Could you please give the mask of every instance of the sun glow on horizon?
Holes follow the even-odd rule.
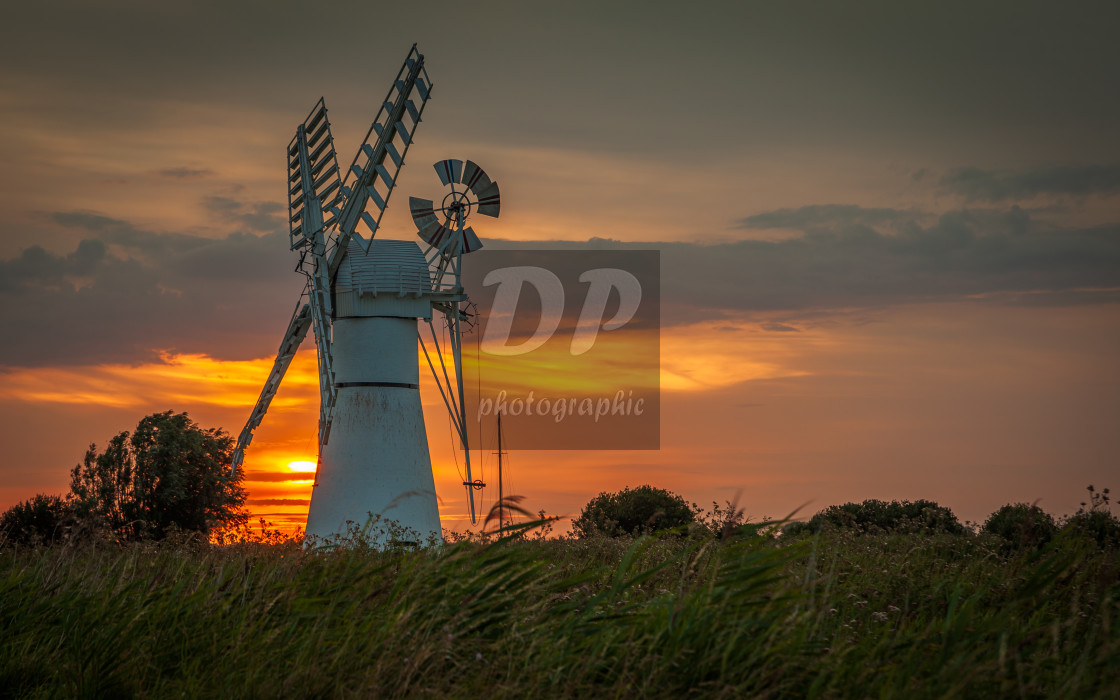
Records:
[[[566,345],[541,354],[539,361],[516,373],[493,361],[483,361],[479,386],[500,380],[517,386],[546,387],[558,395],[574,391],[588,392],[619,381],[648,382],[647,377],[632,377],[629,368],[636,353],[659,347],[662,390],[678,394],[718,391],[737,383],[808,374],[811,368],[801,366],[800,356],[834,341],[830,335],[811,328],[799,328],[799,332],[766,332],[756,322],[722,320],[661,328],[659,342],[644,343],[648,336],[636,337],[637,350],[630,344],[602,357],[596,372],[579,374],[562,371],[571,350]],[[221,426],[229,432],[244,424],[271,369],[272,356],[239,361],[164,351],[153,361],[133,366],[120,363],[70,367],[17,368],[9,370],[0,386],[0,399],[24,403],[98,407],[122,412],[121,427],[127,427],[135,415],[169,408],[188,411],[203,426]],[[315,426],[319,417],[319,387],[316,349],[309,342],[294,358],[243,463],[247,507],[253,519],[264,518],[273,528],[294,532],[304,526],[316,476],[317,462],[309,458],[317,449]],[[460,453],[451,436],[450,418],[418,347],[422,397],[442,521],[453,530],[469,526],[469,511],[455,459]],[[518,471],[513,493],[527,494],[550,511],[572,512],[586,493],[602,491],[601,473],[611,465],[623,479],[611,456],[597,461],[580,452],[550,458],[569,457],[574,471],[585,475],[567,488],[556,490],[546,472]],[[484,514],[492,499],[488,493],[479,507]],[[442,359],[453,377],[453,361],[449,355]],[[483,462],[493,458],[476,454],[481,475]]]

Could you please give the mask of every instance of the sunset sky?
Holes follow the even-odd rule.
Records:
[[[755,519],[861,499],[932,499],[975,521],[1008,502],[1035,501],[1052,513],[1073,513],[1089,484],[1120,489],[1120,53],[1114,3],[1069,3],[428,3],[152,2],[148,1],[17,3],[0,26],[0,116],[5,138],[0,175],[0,441],[0,508],[41,493],[63,493],[84,450],[158,410],[186,411],[201,425],[239,433],[266,377],[303,282],[288,247],[283,150],[318,97],[326,98],[340,161],[350,161],[412,42],[418,43],[435,87],[382,225],[388,237],[415,240],[406,197],[436,194],[431,163],[444,158],[474,159],[502,186],[502,217],[474,225],[490,246],[657,248],[661,250],[661,450],[511,453],[512,488],[531,509],[569,516],[600,491],[651,483],[703,504],[734,498]],[[317,381],[313,343],[306,340],[246,458],[250,510],[284,526],[303,523],[312,477],[287,465],[316,459]],[[424,367],[420,377],[443,525],[462,528],[465,506],[445,411]]]

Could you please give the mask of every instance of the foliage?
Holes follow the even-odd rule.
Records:
[[[704,528],[710,533],[721,537],[725,537],[746,526],[755,528],[767,526],[770,521],[766,518],[759,524],[747,526],[748,519],[744,511],[740,509],[735,501],[728,500],[723,504],[713,501],[711,510],[703,513],[697,506],[693,506],[696,524]]]
[[[794,537],[816,533],[818,531],[807,522],[797,521],[792,521],[784,524],[781,529],[782,536],[787,537]]]
[[[860,503],[848,503],[830,506],[814,515],[807,523],[807,528],[801,528],[786,526],[785,533],[804,531],[818,532],[826,526],[841,529],[848,529],[864,533],[881,533],[896,532],[934,534],[963,534],[965,529],[950,509],[928,500],[886,502],[870,498]]]
[[[1110,488],[1105,488],[1099,492],[1095,490],[1094,486],[1090,484],[1086,487],[1089,494],[1089,502],[1081,502],[1080,507],[1078,512],[1085,512],[1087,505],[1089,511],[1110,511]]]
[[[0,689],[15,697],[459,697],[482,694],[499,697],[1109,697],[1115,695],[1114,663],[1120,652],[1120,552],[1103,550],[1084,538],[1058,538],[1029,558],[1000,551],[991,537],[869,533],[835,528],[799,541],[750,536],[740,529],[724,539],[697,529],[688,535],[534,540],[511,536],[414,550],[306,549],[297,540],[213,545],[184,534],[153,543],[0,550]]]
[[[27,501],[14,505],[0,516],[0,542],[7,544],[34,545],[55,543],[63,540],[73,522],[73,516],[69,505],[59,496],[38,494]]]
[[[133,433],[121,432],[110,440],[104,452],[98,454],[96,445],[91,445],[82,463],[71,471],[71,494],[76,515],[99,530],[121,539],[162,538],[174,530],[207,534],[216,529],[235,525],[247,517],[242,509],[246,497],[239,474],[235,477],[229,474],[234,440],[221,429],[202,429],[185,414],[168,411],[143,417]]]
[[[211,531],[207,539],[210,544],[217,545],[239,545],[252,544],[285,545],[303,543],[305,538],[305,532],[302,527],[298,527],[293,530],[280,530],[274,524],[263,517],[259,517],[257,530],[250,526],[248,518],[238,519],[227,526]]]
[[[1063,528],[1064,532],[1090,539],[1103,548],[1114,549],[1120,548],[1120,520],[1109,512],[1099,511],[1087,511],[1073,515]]]
[[[572,523],[573,532],[581,537],[600,535],[615,537],[623,535],[636,535],[685,526],[695,521],[695,508],[681,497],[669,491],[647,485],[632,489],[628,487],[616,493],[602,492],[586,504],[581,513]]]
[[[1037,506],[1023,503],[1005,505],[990,515],[982,527],[982,531],[1003,538],[1010,548],[1035,549],[1046,545],[1058,530],[1053,517]]]
[[[1110,512],[1110,499],[1108,487],[1099,492],[1095,491],[1094,486],[1090,485],[1086,488],[1090,494],[1088,503],[1082,502],[1078,511],[1065,524],[1062,530],[1073,535],[1091,539],[1103,548],[1120,549],[1120,520]]]

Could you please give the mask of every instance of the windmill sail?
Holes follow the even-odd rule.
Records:
[[[300,125],[287,150],[288,164],[290,245],[293,250],[313,244],[314,229],[327,229],[334,224],[335,215],[330,212],[341,201],[340,176],[334,144],[324,100],[320,98],[305,121]]]
[[[297,305],[281,343],[273,366],[248,421],[240,433],[232,461],[232,470],[234,474],[242,463],[245,450],[252,441],[253,432],[260,424],[292,360],[311,325],[310,306],[301,300]]]
[[[308,276],[309,307],[317,350],[321,399],[320,403],[319,444],[325,444],[328,439],[336,396],[330,338],[331,295],[326,254],[326,230],[337,217],[330,210],[342,197],[336,156],[324,101],[321,97],[306,120],[298,126],[294,137],[288,148],[288,183],[296,182],[289,188],[290,242],[292,249],[305,249],[304,254],[310,251],[311,271],[304,270],[304,258],[297,269]]]
[[[371,241],[378,231],[391,194],[431,91],[431,82],[424,67],[424,58],[413,45],[351,165],[340,188],[344,200],[330,212],[338,218],[338,232],[329,256],[329,269],[332,280],[348,248],[350,238],[356,236],[361,242],[364,251],[368,253]],[[359,223],[364,230],[364,235],[359,229]]]

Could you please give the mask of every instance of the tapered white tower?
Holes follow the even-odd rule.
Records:
[[[332,348],[335,394],[334,413],[329,442],[323,446],[307,521],[307,535],[327,538],[350,527],[364,528],[372,517],[390,520],[413,531],[403,536],[421,541],[440,536],[440,522],[419,390],[417,319],[430,320],[433,311],[429,267],[417,243],[375,239],[365,255],[356,241],[340,267],[333,288],[334,308]]]

